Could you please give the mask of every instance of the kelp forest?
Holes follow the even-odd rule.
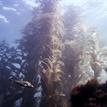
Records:
[[[96,80],[100,83],[105,83],[107,79],[107,47],[102,45],[99,38],[99,34],[94,27],[87,27],[83,22],[81,18],[81,14],[78,8],[74,6],[69,6],[62,9],[61,5],[60,0],[35,0],[37,5],[32,11],[32,17],[29,21],[20,32],[21,32],[21,38],[15,41],[15,45],[11,45],[4,40],[0,42],[0,107],[70,107],[70,97],[72,89],[79,85],[83,85],[92,79]]]

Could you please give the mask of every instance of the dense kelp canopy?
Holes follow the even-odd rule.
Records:
[[[50,107],[69,107],[69,101],[71,90],[78,85],[84,84],[88,81],[94,78],[100,83],[104,83],[107,79],[107,60],[106,62],[107,56],[107,50],[106,46],[99,37],[101,37],[99,32],[95,28],[90,26],[86,24],[86,20],[83,17],[82,9],[78,6],[70,5],[64,5],[65,2],[58,0],[39,0],[33,1],[22,0],[23,2],[15,0],[16,1],[11,1],[11,5],[6,3],[10,1],[5,2],[1,0],[0,5],[3,10],[16,12],[15,14],[19,15],[21,19],[14,20],[14,24],[12,28],[5,34],[10,36],[10,31],[15,35],[18,36],[17,40],[13,43],[9,43],[5,40],[0,42],[0,102],[0,107],[45,107],[43,106]],[[9,25],[9,21],[4,16],[0,15],[0,19],[5,20],[3,21]],[[21,31],[19,31],[19,26],[23,27]],[[13,7],[5,7],[9,5]],[[13,32],[17,30],[17,28],[18,32]],[[16,22],[19,20],[20,23]]]

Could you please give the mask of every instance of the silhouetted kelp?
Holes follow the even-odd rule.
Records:
[[[71,93],[71,97],[70,99],[71,103],[71,107],[107,107],[107,82],[102,84],[100,84],[96,81],[98,80],[93,79],[93,80],[87,82],[87,84],[78,86],[73,89]]]

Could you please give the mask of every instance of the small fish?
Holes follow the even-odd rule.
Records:
[[[24,87],[33,88],[34,88],[34,84],[33,86],[30,82],[21,80],[15,80],[14,82],[19,85]]]

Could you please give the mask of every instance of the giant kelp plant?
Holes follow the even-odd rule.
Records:
[[[107,70],[106,63],[107,54],[107,50],[100,47],[99,44],[96,31],[87,29],[83,24],[80,18],[79,11],[76,7],[70,6],[66,8],[63,14],[59,14],[61,13],[60,9],[59,0],[37,0],[38,5],[33,11],[34,14],[31,21],[27,24],[23,30],[22,34],[22,38],[18,42],[18,47],[14,48],[8,46],[5,42],[1,42],[0,47],[0,80],[1,85],[0,90],[0,103],[0,107],[69,107],[69,99],[71,91],[76,85],[86,83],[89,79],[95,78],[100,81],[99,77],[101,72]]]
[[[34,16],[32,20],[26,27],[24,31],[24,35],[22,39],[20,40],[20,44],[19,48],[21,48],[27,54],[27,58],[28,68],[26,79],[30,81],[30,82],[34,84],[34,80],[35,76],[40,75],[41,79],[42,91],[43,89],[42,96],[40,106],[55,107],[55,106],[59,107],[61,106],[62,107],[61,103],[59,103],[61,96],[60,98],[60,93],[62,93],[61,88],[61,78],[60,80],[61,74],[60,66],[61,62],[60,60],[61,56],[61,20],[60,16],[58,12],[58,1],[56,0],[42,0],[38,3],[40,3],[40,9],[37,15],[35,16]],[[28,92],[30,92],[29,90],[25,90],[24,93],[24,105],[22,101],[22,107],[32,106],[30,104],[30,100],[28,99],[32,99],[33,95],[32,91],[31,89],[31,93]]]

